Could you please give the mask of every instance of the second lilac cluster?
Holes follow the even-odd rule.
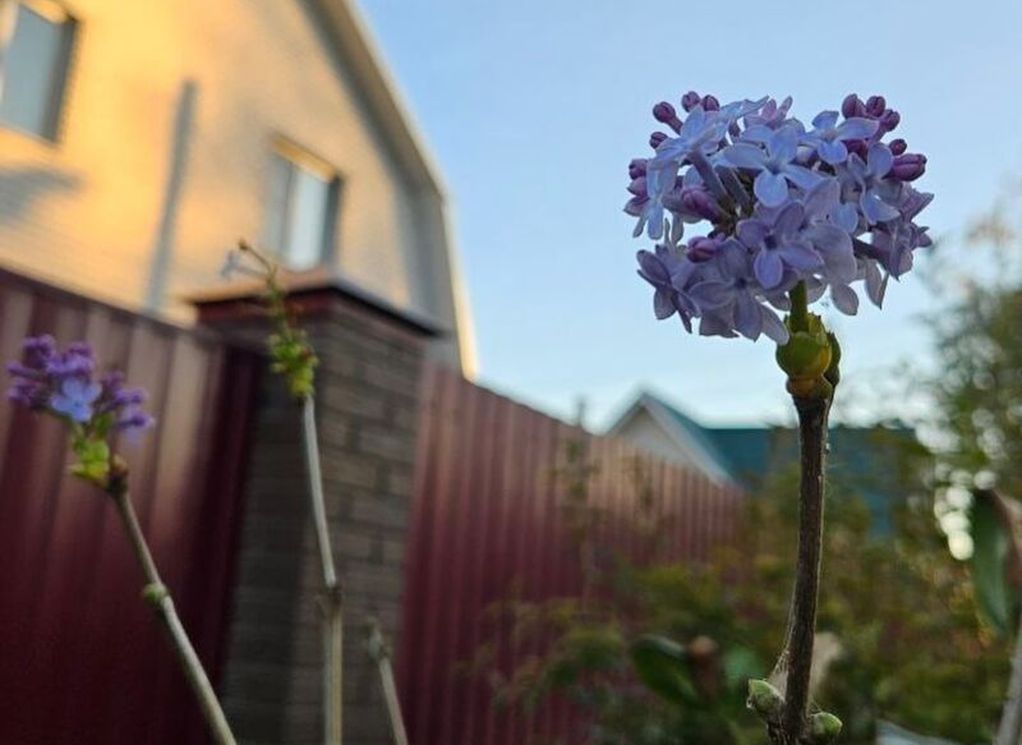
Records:
[[[14,379],[7,398],[38,411],[45,411],[86,428],[100,426],[122,430],[144,429],[152,425],[154,419],[141,409],[146,394],[140,389],[124,387],[124,374],[114,371],[95,379],[96,365],[93,349],[83,342],[72,343],[63,351],[59,351],[52,336],[45,335],[26,339],[23,344],[23,361],[8,364],[7,370]]]
[[[789,309],[788,291],[804,281],[811,303],[828,292],[835,307],[847,314],[857,313],[859,299],[854,285],[861,282],[871,302],[881,306],[889,277],[899,278],[912,267],[914,250],[931,245],[926,229],[914,221],[934,196],[916,190],[911,184],[925,172],[926,157],[909,151],[903,139],[885,139],[898,125],[901,117],[878,95],[863,101],[853,93],[845,98],[839,111],[822,111],[807,127],[790,115],[791,97],[779,103],[769,97],[720,105],[716,98],[690,92],[681,98],[682,115],[667,101],[654,106],[652,115],[674,133],[654,132],[649,141],[655,155],[629,163],[631,197],[624,210],[637,218],[636,238],[644,232],[658,245],[638,253],[639,274],[655,288],[654,312],[661,320],[677,314],[688,331],[699,318],[699,334],[756,339],[763,333],[781,345],[788,340],[788,331],[776,312]],[[709,225],[685,242],[686,225]]]

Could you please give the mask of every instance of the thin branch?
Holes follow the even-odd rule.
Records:
[[[377,663],[380,676],[381,685],[388,713],[394,745],[408,745],[408,740],[400,707],[400,703],[390,658],[390,653],[385,642],[377,620],[373,617],[370,621],[368,645],[370,655]]]
[[[219,745],[235,745],[236,742],[213,688],[178,616],[172,599],[161,579],[135,514],[126,485],[125,473],[119,472],[115,477],[111,477],[107,491],[113,499],[137,560],[146,580],[144,596],[162,623],[169,637],[183,672],[199,703],[211,733]]]
[[[321,609],[323,614],[324,676],[324,741],[330,745],[338,745],[342,742],[343,726],[343,596],[336,572],[326,513],[316,421],[314,398],[309,394],[302,399],[303,417],[303,442],[309,481],[309,489],[314,527],[320,559],[323,582]]]

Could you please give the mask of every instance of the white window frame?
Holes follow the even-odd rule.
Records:
[[[1,127],[52,143],[58,142],[63,114],[73,51],[77,36],[78,19],[62,3],[55,0],[0,0],[0,96],[4,80],[4,61],[6,50],[16,31],[16,24],[19,5],[27,8],[57,26],[63,27],[62,43],[55,61],[55,77],[50,83],[49,99],[44,124],[41,132],[21,127],[15,124],[0,120]]]
[[[263,236],[263,242],[277,257],[284,267],[305,271],[325,265],[334,257],[336,244],[336,229],[340,198],[342,179],[336,168],[291,140],[283,137],[275,137],[272,143],[269,176],[267,180]],[[313,266],[297,266],[290,262],[287,253],[290,247],[279,243],[278,236],[287,237],[290,233],[289,221],[293,216],[294,172],[301,170],[314,176],[326,185],[326,201],[321,229],[320,247],[317,259]],[[275,159],[285,161],[292,170],[286,188],[286,198],[283,214],[272,214],[280,205],[274,202],[274,189],[272,168]]]

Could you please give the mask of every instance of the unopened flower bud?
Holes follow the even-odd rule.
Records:
[[[810,727],[809,738],[813,745],[826,745],[831,742],[837,737],[841,730],[843,725],[840,719],[831,713],[821,711],[812,715],[810,719]]]
[[[766,680],[756,679],[749,679],[748,684],[748,691],[747,706],[768,721],[778,721],[784,705],[784,699],[780,692]]]
[[[665,101],[661,101],[654,106],[652,111],[654,118],[658,121],[671,127],[676,131],[680,131],[682,123],[678,117],[675,108],[669,103]]]
[[[868,157],[868,143],[864,140],[849,140],[844,142],[849,153],[854,153],[864,160]]]
[[[691,187],[682,190],[682,204],[689,211],[705,219],[712,221],[720,217],[721,213],[720,207],[712,197],[705,189],[698,187]]]
[[[631,181],[627,189],[631,193],[637,196],[643,196],[647,195],[647,185],[645,176],[639,176]]]
[[[869,96],[865,104],[865,110],[867,115],[878,119],[884,112],[886,108],[886,101],[884,97],[879,95]]]
[[[896,110],[888,109],[883,112],[879,118],[879,125],[878,132],[882,134],[888,132],[895,130],[900,123],[900,114]]]
[[[710,237],[700,236],[690,240],[688,246],[687,257],[692,261],[698,263],[710,260],[716,253],[720,245],[718,241]]]
[[[865,108],[862,102],[855,93],[847,95],[843,101],[841,109],[842,113],[845,118],[862,117],[865,112]]]
[[[718,99],[712,95],[705,95],[702,100],[702,105],[705,111],[720,111],[720,104]]]
[[[895,157],[893,163],[891,170],[888,176],[896,180],[906,182],[916,180],[925,173],[927,159],[925,155],[913,153],[906,153]]]
[[[689,91],[681,97],[681,105],[686,112],[690,111],[702,102],[702,97],[694,91]]]
[[[628,169],[629,177],[634,179],[645,175],[648,161],[645,159],[633,159],[629,164]]]
[[[898,138],[891,141],[888,146],[892,154],[896,156],[902,155],[907,149],[907,143],[904,139]]]
[[[654,149],[658,148],[661,143],[668,139],[668,135],[662,132],[656,131],[651,134],[649,140],[650,146]]]

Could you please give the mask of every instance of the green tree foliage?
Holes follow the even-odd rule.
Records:
[[[581,731],[567,741],[571,745],[749,745],[766,741],[760,722],[745,706],[747,679],[767,676],[782,645],[795,546],[797,473],[793,469],[770,478],[747,504],[739,539],[705,563],[633,562],[622,556],[595,571],[589,562],[590,586],[582,596],[539,603],[511,601],[500,609],[511,617],[512,636],[539,651],[514,671],[496,671],[484,653],[477,661],[495,684],[498,704],[533,708],[551,696],[568,698],[585,716]],[[839,742],[872,744],[877,720],[887,719],[914,730],[967,743],[989,741],[996,724],[1008,674],[1008,643],[995,635],[978,615],[968,566],[952,558],[918,475],[933,468],[916,447],[901,437],[897,468],[885,475],[903,486],[888,532],[871,531],[869,511],[858,495],[863,487],[848,480],[830,484],[819,628],[830,641],[830,652],[817,660],[827,673],[814,694],[816,702],[845,722]],[[581,562],[590,554],[588,532],[600,519],[585,515],[585,482],[594,470],[589,464],[576,470],[566,507],[576,523]],[[637,522],[652,531],[639,511]]]
[[[940,451],[943,478],[951,484],[971,486],[977,481],[994,481],[1007,494],[1022,495],[1022,321],[1022,287],[988,286],[976,283],[969,286],[963,298],[936,322],[939,375],[933,385],[939,431],[944,437]]]

